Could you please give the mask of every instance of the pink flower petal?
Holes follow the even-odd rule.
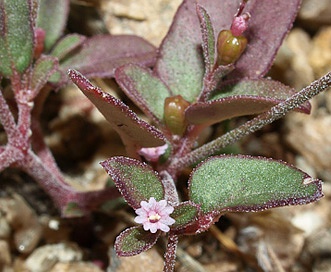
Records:
[[[137,215],[134,220],[137,224],[142,224],[145,231],[150,231],[151,233],[155,233],[159,230],[166,232],[170,230],[169,226],[173,224],[175,220],[169,216],[174,210],[173,206],[168,205],[166,200],[156,201],[154,197],[151,197],[148,202],[144,201],[141,201],[141,207],[135,211]]]
[[[158,161],[159,157],[164,154],[168,147],[168,146],[166,143],[165,145],[156,147],[146,148],[141,148],[138,152],[138,154],[144,157],[145,157],[146,160],[149,161],[155,162]]]
[[[160,224],[160,228],[159,226],[160,230],[161,230],[165,232],[169,232],[170,229],[169,226],[168,226],[164,224]]]
[[[144,216],[139,216],[135,217],[134,221],[137,223],[142,224],[146,222],[146,217]]]

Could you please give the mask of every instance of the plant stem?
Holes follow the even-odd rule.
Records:
[[[168,237],[168,241],[165,255],[164,256],[165,261],[164,262],[164,267],[163,272],[172,272],[174,271],[176,255],[176,251],[178,243],[178,235],[170,233]]]
[[[331,73],[328,73],[310,84],[299,92],[273,107],[268,111],[258,116],[235,129],[191,152],[181,158],[174,158],[169,168],[169,172],[179,171],[185,167],[201,162],[203,159],[216,153],[221,149],[241,139],[245,136],[257,131],[266,125],[271,123],[281,118],[290,111],[296,108],[321,92],[327,89],[331,86]]]
[[[59,180],[52,170],[47,168],[46,164],[30,150],[23,159],[17,162],[17,166],[33,177],[36,181],[47,193],[51,197],[55,204],[60,210],[63,216],[71,216],[65,212],[69,203],[73,203],[77,204],[82,214],[83,215],[87,215],[92,211],[98,208],[100,205],[108,200],[117,198],[121,195],[115,187],[111,187],[95,191],[78,191],[62,180]]]

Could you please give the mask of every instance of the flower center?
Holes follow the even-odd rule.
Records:
[[[161,217],[158,213],[154,213],[150,215],[149,214],[148,220],[149,222],[154,223],[158,222],[161,218]]]

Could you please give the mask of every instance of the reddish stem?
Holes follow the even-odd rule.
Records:
[[[163,272],[173,272],[174,270],[175,265],[176,253],[178,242],[178,235],[170,233],[168,237],[168,239],[166,251],[164,257],[164,267]]]
[[[92,211],[98,208],[100,205],[108,200],[114,199],[120,196],[118,190],[114,187],[112,187],[97,191],[80,192],[75,190],[74,188],[62,181],[57,179],[56,175],[49,169],[47,167],[43,161],[39,158],[30,150],[29,150],[26,156],[22,160],[18,161],[16,165],[34,178],[36,181],[50,196],[63,215],[68,216],[65,211],[69,203],[75,203],[78,207],[83,215],[88,215]]]

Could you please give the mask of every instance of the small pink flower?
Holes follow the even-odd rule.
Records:
[[[135,211],[138,216],[133,220],[137,223],[142,224],[145,231],[150,230],[151,233],[155,233],[159,230],[166,232],[170,231],[169,225],[175,224],[175,220],[169,216],[173,212],[174,208],[172,206],[168,205],[166,200],[161,200],[157,202],[154,197],[149,198],[149,202],[143,201],[140,202],[141,207]]]
[[[164,154],[168,147],[168,145],[167,144],[160,146],[156,147],[146,148],[141,148],[138,152],[138,154],[144,157],[147,161],[156,162],[159,158],[160,156]]]

